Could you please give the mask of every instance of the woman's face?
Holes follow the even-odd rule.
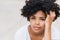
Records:
[[[43,25],[45,25],[45,21],[46,17],[43,11],[38,11],[38,13],[37,11],[35,15],[34,13],[34,15],[30,17],[30,22],[31,28],[35,33],[39,33],[43,31],[45,26]]]

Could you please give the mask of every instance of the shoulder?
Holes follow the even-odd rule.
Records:
[[[27,27],[25,26],[21,27],[20,30],[19,28],[15,34],[15,40],[24,40],[26,36],[27,31]]]

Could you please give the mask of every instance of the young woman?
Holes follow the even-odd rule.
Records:
[[[22,10],[22,14],[20,15],[24,15],[22,16],[27,17],[27,19],[30,23],[30,24],[19,29],[20,30],[16,33],[15,38],[17,40],[60,40],[60,39],[54,38],[52,38],[51,33],[51,28],[52,22],[54,22],[60,15],[59,10],[60,12],[60,8],[58,4],[54,2],[57,0],[28,0],[30,1],[26,1],[26,5],[24,6]],[[53,35],[54,35],[54,34],[53,33]]]

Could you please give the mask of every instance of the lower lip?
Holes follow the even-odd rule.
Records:
[[[35,30],[39,30],[41,28],[38,27],[34,27]]]

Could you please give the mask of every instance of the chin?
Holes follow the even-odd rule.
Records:
[[[35,33],[40,33],[42,31],[40,30],[34,30]]]
[[[32,30],[37,34],[43,33],[43,32],[42,28],[41,30]]]

